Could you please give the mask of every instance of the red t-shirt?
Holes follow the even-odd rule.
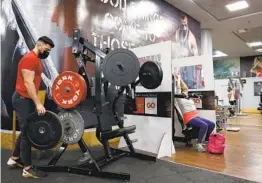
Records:
[[[28,94],[24,84],[24,79],[22,73],[22,69],[25,69],[36,72],[35,73],[34,84],[37,92],[39,91],[41,80],[41,75],[43,71],[43,67],[41,61],[36,54],[32,51],[27,54],[23,56],[18,65],[17,75],[16,86],[16,90],[18,93],[20,95],[26,98],[30,98],[30,96]]]

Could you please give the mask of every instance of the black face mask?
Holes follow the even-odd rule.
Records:
[[[44,53],[39,53],[38,57],[41,59],[45,59],[49,56],[49,52],[47,51],[42,52]]]

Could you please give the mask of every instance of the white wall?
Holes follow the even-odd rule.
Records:
[[[262,78],[255,77],[253,78],[244,78],[248,81],[247,82],[244,86],[244,91],[243,104],[243,108],[257,108],[260,100],[260,97],[258,96],[254,96],[254,82],[261,81],[262,81]]]
[[[227,96],[227,91],[229,79],[216,79],[215,82],[215,92],[216,94],[219,98],[219,100],[224,100],[224,105],[229,105],[229,102]]]
[[[214,90],[214,78],[213,63],[213,59],[211,55],[200,55],[202,56],[197,56],[184,58],[176,59],[172,59],[172,72],[174,72],[174,67],[181,67],[198,65],[202,65],[203,67],[203,71],[205,86],[205,88],[201,89],[191,89],[188,91],[209,91]]]
[[[172,141],[172,117],[156,117],[152,116],[132,115],[125,115],[126,119],[124,121],[125,126],[136,125],[136,129],[135,133],[131,134],[130,137],[132,139],[136,139],[139,141],[133,144],[135,148],[144,151],[156,154],[160,157],[166,156],[171,157],[175,150]],[[171,41],[164,42],[150,45],[133,49],[132,50],[138,58],[147,57],[153,55],[161,55],[159,62],[163,71],[163,80],[160,86],[153,90],[148,90],[141,86],[137,86],[136,92],[155,93],[166,92],[170,92],[170,96],[172,89],[171,66]],[[127,146],[122,136],[120,141],[119,148]]]
[[[243,96],[242,103],[242,108],[245,108],[254,109],[258,107],[258,104],[260,100],[260,97],[258,96],[254,96],[254,82],[261,81],[262,81],[262,78],[254,77],[252,77],[247,78],[242,78],[247,80],[246,84],[244,84]],[[227,95],[228,79],[223,79],[217,80],[216,78],[215,83],[215,91],[219,98],[224,100],[224,104],[227,105],[228,103]]]

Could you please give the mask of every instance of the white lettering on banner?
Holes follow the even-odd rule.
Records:
[[[120,41],[115,38],[113,38],[111,43],[110,48],[120,48]],[[115,44],[115,43],[117,43]],[[116,45],[116,46],[115,46]]]
[[[157,37],[153,32],[152,28],[149,29],[150,24],[165,18],[158,13],[159,12],[153,11],[150,13],[146,13],[146,15],[140,14],[134,14],[133,11],[135,12],[140,5],[140,2],[129,1],[127,10],[127,0],[100,0],[105,6],[106,4],[123,11],[123,13],[118,13],[119,16],[114,15],[114,13],[107,12],[102,19],[98,20],[101,22],[99,25],[104,25],[105,33],[102,32],[97,34],[96,32],[92,32],[93,41],[94,45],[101,49],[110,48],[113,50],[115,48],[121,48],[132,49],[133,47],[137,47],[144,46],[147,42],[154,43]],[[120,37],[114,37],[111,35],[119,35],[113,33],[116,31],[120,32]],[[122,35],[125,35],[125,40],[122,40]],[[138,45],[140,41],[143,45]],[[131,19],[129,16],[131,10]],[[104,34],[111,34],[109,36]]]
[[[126,3],[127,5],[126,0],[99,0],[105,4],[108,3],[113,7],[115,8],[119,8],[121,10],[126,10]]]
[[[145,97],[145,114],[150,114],[157,115],[157,98],[151,98],[147,97],[146,99]]]
[[[108,22],[107,28],[109,26],[120,32],[125,31],[131,33],[137,34],[136,37],[140,37],[143,36],[144,33],[145,35],[144,39],[147,41],[148,40],[152,42],[154,42],[156,38],[156,35],[148,32],[146,26],[144,29],[146,30],[141,30],[141,25],[137,23],[139,20],[128,21],[125,19],[118,16],[114,16],[110,13],[106,13],[103,21]],[[164,18],[156,13],[155,13],[151,16],[143,17],[143,20],[146,24],[146,22],[150,22],[152,23],[158,20],[160,20]],[[113,23],[113,27],[112,25]]]
[[[135,47],[136,45],[133,43],[124,40],[122,41],[118,40],[120,39],[114,38],[109,37],[111,36],[106,36],[100,35],[94,32],[92,33],[94,46],[98,47],[102,50],[106,48],[111,48],[113,50],[115,48],[126,48],[130,49]],[[113,45],[115,47],[110,47]],[[105,41],[106,40],[108,41]]]

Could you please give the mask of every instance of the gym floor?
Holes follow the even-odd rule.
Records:
[[[226,132],[226,147],[224,155],[213,155],[206,153],[197,153],[192,149],[185,148],[184,145],[180,146],[176,146],[176,153],[172,159],[175,162],[210,170],[233,176],[239,177],[255,181],[262,182],[262,147],[261,143],[262,137],[262,114],[248,114],[248,117],[238,117],[238,122],[240,125],[240,132]],[[233,119],[230,123],[234,124],[235,122]]]
[[[115,172],[125,172],[131,174],[131,182],[138,183],[160,183],[158,182],[167,183],[173,182],[182,183],[201,183],[205,182],[220,183],[251,183],[253,182],[234,177],[220,174],[187,166],[160,160],[153,164],[135,159],[131,158],[123,158],[106,167],[105,170]],[[2,173],[1,178],[2,183],[20,183],[41,182],[45,183],[47,182],[54,183],[52,182],[71,183],[90,182],[94,183],[119,182],[123,182],[118,180],[112,180],[97,178],[76,175],[65,173],[49,173],[48,177],[41,179],[30,179],[30,180],[22,178],[21,174],[21,169],[17,169],[9,170],[6,164],[6,161],[10,155],[10,151],[2,149],[1,158],[2,158],[1,169]],[[75,159],[81,155],[79,151],[71,151],[65,153],[62,157],[59,162],[64,165],[72,165],[76,163]],[[46,164],[48,160],[37,161],[37,164]],[[96,150],[92,153],[96,155],[101,154],[101,150]]]
[[[262,182],[262,148],[261,144],[262,134],[262,115],[249,115],[246,117],[240,117],[238,122],[241,124],[241,128],[239,132],[226,132],[226,149],[224,155],[213,155],[206,153],[199,153],[183,146],[176,146],[176,154],[172,157],[173,163],[165,161],[158,160],[157,163],[153,164],[135,159],[125,158],[119,160],[105,168],[105,170],[115,172],[123,172],[131,174],[131,181],[136,183],[143,182],[157,183],[159,182],[168,183],[172,182],[187,183],[191,182],[198,183],[208,182],[243,183],[250,183],[253,181],[258,182]],[[52,182],[75,183],[87,181],[87,180],[93,183],[114,182],[122,182],[115,180],[109,180],[63,173],[50,173],[47,178],[35,180],[29,180],[21,178],[21,169],[9,170],[6,164],[6,161],[10,155],[10,151],[2,149],[1,152],[1,179],[2,183],[14,183],[18,182],[22,183],[35,182]],[[66,152],[59,162],[65,165],[69,164],[74,164],[76,159],[81,156],[79,151],[69,151],[71,152]],[[46,164],[47,160],[38,161],[34,160],[38,164]],[[93,154],[97,155],[101,155],[101,150],[95,150]],[[243,179],[245,179],[251,180],[249,181]]]

